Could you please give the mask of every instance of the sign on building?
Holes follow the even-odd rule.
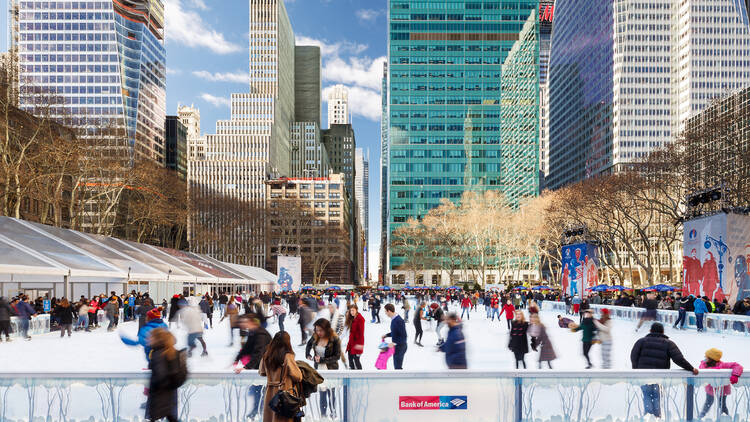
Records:
[[[562,247],[562,270],[561,281],[562,291],[572,296],[577,295],[583,297],[587,293],[585,289],[598,285],[598,271],[599,267],[598,250],[597,246],[589,243],[581,243],[579,244],[567,245]]]
[[[274,292],[291,291],[299,291],[301,287],[301,257],[289,256],[278,256],[277,261],[277,271],[278,277]]]

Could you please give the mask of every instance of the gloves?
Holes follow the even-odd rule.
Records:
[[[732,384],[736,384],[738,382],[739,378],[738,376],[734,375],[733,374],[730,378],[731,385]]]

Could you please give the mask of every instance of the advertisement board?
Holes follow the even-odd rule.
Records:
[[[598,250],[596,245],[588,243],[582,243],[578,244],[568,245],[562,247],[562,268],[561,281],[562,291],[572,296],[578,295],[582,297],[586,292],[586,288],[593,287],[599,284],[598,271],[599,267]]]
[[[750,216],[722,213],[689,221],[684,224],[682,290],[684,295],[706,296],[712,300],[727,300],[732,307],[736,301],[750,296],[750,220]]]
[[[277,261],[277,271],[278,277],[276,285],[274,287],[275,292],[290,291],[299,291],[301,287],[301,257],[287,256],[278,256]]]

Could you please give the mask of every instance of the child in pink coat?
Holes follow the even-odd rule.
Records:
[[[395,348],[384,342],[379,345],[380,353],[377,358],[375,366],[378,370],[386,370],[388,366],[388,361],[392,355],[393,356],[395,352]]]
[[[735,362],[721,362],[722,352],[715,348],[707,350],[705,354],[706,358],[700,365],[699,369],[731,369],[730,384],[736,384],[743,371],[743,367],[739,364]],[[716,407],[720,407],[723,414],[728,415],[729,413],[726,403],[726,398],[731,392],[731,385],[725,385],[722,387],[717,388],[718,402]],[[705,386],[706,394],[706,401],[700,414],[700,418],[705,417],[714,402],[715,388],[711,385]]]

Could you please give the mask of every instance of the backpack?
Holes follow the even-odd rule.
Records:
[[[186,381],[188,377],[187,360],[187,354],[184,349],[180,351],[179,350],[177,358],[174,362],[169,362],[170,370],[170,377],[169,375],[171,389],[177,389],[183,385]]]

